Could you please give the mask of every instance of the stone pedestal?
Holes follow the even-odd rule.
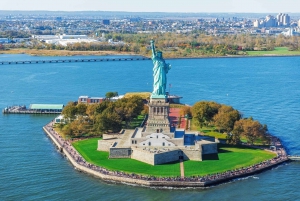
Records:
[[[147,124],[147,131],[159,132],[166,131],[164,132],[169,132],[170,128],[169,113],[169,104],[167,101],[166,96],[151,96],[150,102],[149,105],[149,114]]]

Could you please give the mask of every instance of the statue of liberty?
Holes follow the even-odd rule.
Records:
[[[166,75],[171,68],[171,65],[166,63],[162,56],[162,52],[160,51],[156,51],[155,48],[154,42],[155,41],[151,40],[152,57],[153,65],[154,63],[153,72],[153,77],[154,79],[152,96],[158,96],[162,95],[164,96],[166,95],[166,91],[167,77]]]

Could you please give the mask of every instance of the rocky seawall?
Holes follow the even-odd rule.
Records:
[[[280,149],[280,155],[277,151],[277,157],[260,163],[255,165],[244,168],[206,176],[184,177],[185,178],[177,177],[165,177],[163,178],[151,176],[146,176],[140,175],[133,173],[126,173],[117,171],[113,171],[88,163],[73,147],[70,142],[63,139],[53,128],[53,122],[51,122],[42,128],[47,135],[53,142],[57,148],[71,163],[77,170],[84,172],[99,178],[106,181],[136,185],[152,187],[162,187],[160,188],[171,187],[179,188],[192,187],[201,188],[210,186],[230,181],[234,179],[249,176],[272,168],[282,163],[289,161],[284,149]],[[278,142],[279,138],[273,138]]]

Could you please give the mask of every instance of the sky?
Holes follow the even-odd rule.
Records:
[[[61,11],[117,11],[140,12],[204,12],[247,13],[300,13],[300,0],[1,0],[0,10],[38,10]]]

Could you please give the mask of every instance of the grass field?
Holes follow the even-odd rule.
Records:
[[[126,98],[131,98],[133,96],[139,96],[143,98],[144,99],[149,99],[151,95],[151,92],[128,92],[123,96]]]
[[[148,175],[165,176],[180,176],[180,170],[179,163],[175,163],[162,165],[153,166],[136,160],[130,159],[108,159],[108,152],[97,151],[97,142],[99,138],[94,138],[73,143],[73,145],[80,154],[84,157],[86,161],[106,168],[112,170],[118,170],[126,172],[132,172],[140,174]]]
[[[273,55],[300,55],[300,51],[289,51],[287,47],[274,47],[276,48],[272,51],[247,51],[247,54],[250,56],[256,56]]]
[[[274,153],[269,152],[257,149],[254,149],[242,147],[222,146],[224,147],[220,147],[218,156],[213,157],[205,159],[201,162],[193,161],[188,161],[184,162],[185,172],[185,176],[201,175],[205,175],[213,173],[223,172],[227,170],[230,170],[238,168],[245,167],[258,163],[262,161],[270,159],[276,156]]]
[[[259,162],[265,160],[275,157],[275,154],[268,152],[256,149],[241,147],[222,146],[219,150],[219,154],[212,157],[206,157],[204,161],[199,162],[195,161],[184,161],[185,173],[186,176],[199,175],[205,175],[218,172],[223,172],[227,170],[248,166]],[[117,170],[147,175],[160,176],[180,176],[180,168],[178,162],[169,164],[159,165],[154,166],[131,159],[108,159],[108,152],[103,152],[97,151],[97,141],[101,138],[93,138],[91,139],[74,142],[73,145],[80,154],[84,157],[86,161],[106,168],[112,170]]]
[[[129,129],[135,129],[136,127],[140,127],[140,126],[142,123],[145,117],[144,115],[139,115],[139,116],[135,118],[131,121],[129,125]],[[125,126],[125,122],[123,122],[123,127]]]

